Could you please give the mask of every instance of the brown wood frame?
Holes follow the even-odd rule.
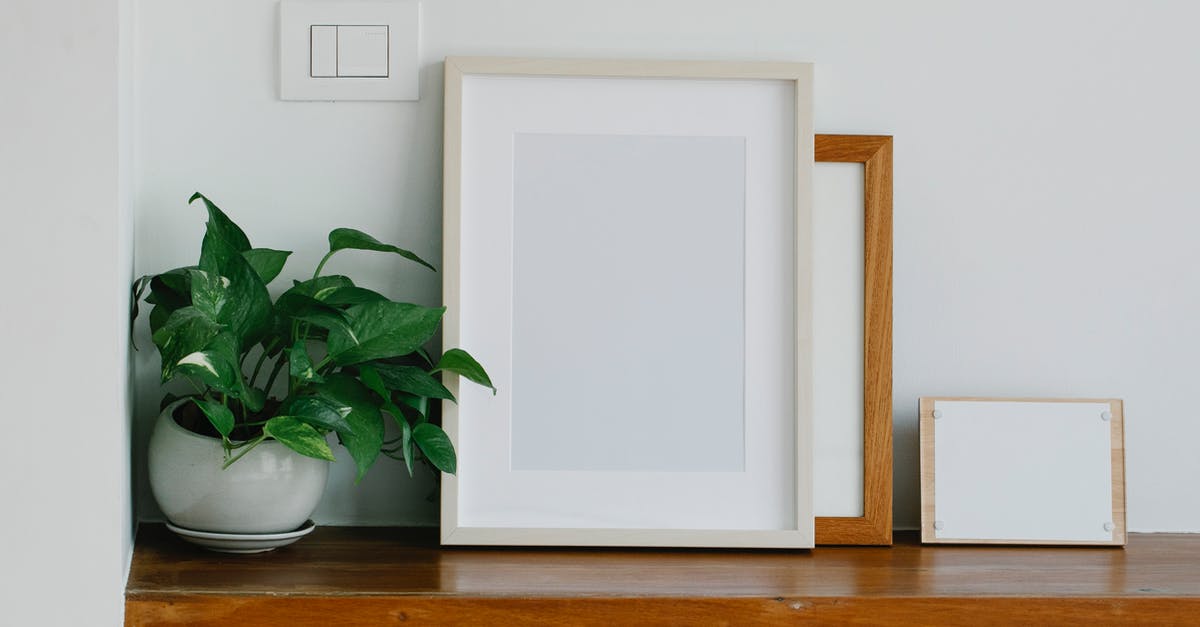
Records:
[[[815,517],[815,539],[817,545],[892,545],[893,451],[892,400],[892,137],[873,135],[840,135],[818,134],[815,138],[815,161],[860,163],[864,164],[864,336],[863,404],[864,440],[864,515],[860,517]]]
[[[982,397],[921,397],[919,401],[920,476],[921,488],[921,542],[935,544],[1058,545],[1124,546],[1127,542],[1124,454],[1123,401],[1119,399],[1008,398]],[[934,409],[937,401],[1033,402],[1056,403],[1100,403],[1109,405],[1111,414],[1110,423],[1111,447],[1113,541],[1109,542],[1049,540],[1021,540],[962,538],[937,538],[933,525],[936,519],[935,502],[935,484]]]

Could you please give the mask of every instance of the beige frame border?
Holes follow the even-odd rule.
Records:
[[[811,308],[811,224],[813,144],[812,113],[812,67],[810,63],[532,59],[475,57],[448,57],[445,62],[443,302],[448,309],[443,322],[443,342],[451,346],[460,345],[460,273],[462,116],[464,76],[487,75],[674,78],[679,79],[749,79],[782,80],[795,83],[795,121],[796,301],[796,529],[779,530],[732,530],[485,528],[459,526],[457,477],[444,474],[441,489],[441,543],[449,545],[642,546],[761,548],[810,548],[814,546],[814,518],[812,513]],[[444,403],[444,429],[458,448],[459,414],[456,404]],[[458,394],[457,377],[447,377],[445,383],[452,393]]]
[[[862,517],[816,517],[815,538],[818,545],[892,545],[893,459],[892,371],[892,253],[893,231],[892,137],[884,135],[841,135],[819,134],[814,137],[816,162],[862,163],[864,167],[863,390],[863,507]]]
[[[1025,545],[1045,544],[1051,545],[1125,546],[1127,540],[1123,432],[1123,401],[1119,399],[1010,398],[974,397],[921,397],[919,401],[921,507],[921,538],[923,543],[947,543]],[[934,463],[935,459],[933,410],[936,401],[1036,402],[1071,403],[1107,403],[1110,408],[1112,492],[1113,541],[1107,542],[1046,540],[962,539],[937,538],[933,526],[936,516]]]

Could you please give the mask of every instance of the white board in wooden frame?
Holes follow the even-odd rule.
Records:
[[[805,548],[813,547],[811,431],[811,182],[813,163],[812,68],[806,63],[754,63],[554,60],[450,57],[445,64],[444,269],[444,343],[468,348],[487,368],[500,391],[495,395],[447,381],[460,403],[445,406],[444,425],[459,454],[458,476],[443,476],[441,513],[442,543],[450,545],[550,545]],[[531,353],[520,346],[531,334],[524,326],[514,330],[514,301],[549,302],[542,291],[529,296],[529,285],[548,285],[535,269],[527,281],[520,256],[569,236],[573,245],[591,244],[531,199],[522,186],[562,196],[552,181],[513,182],[533,165],[557,171],[556,150],[568,161],[581,158],[579,172],[639,158],[644,150],[670,157],[650,164],[655,176],[683,181],[680,162],[705,167],[744,158],[743,180],[715,186],[716,195],[743,190],[746,198],[732,229],[703,226],[711,215],[676,221],[678,233],[663,228],[672,221],[656,215],[604,234],[619,237],[656,229],[664,251],[696,239],[735,243],[742,257],[731,289],[743,289],[731,319],[744,325],[718,325],[713,334],[736,338],[744,359],[734,366],[742,380],[727,382],[746,410],[743,416],[706,418],[714,426],[741,428],[740,450],[732,461],[723,455],[678,453],[721,445],[696,434],[708,428],[677,428],[670,446],[657,448],[673,461],[651,469],[646,455],[609,469],[606,458],[592,459],[588,436],[567,460],[513,452],[521,439],[513,436],[513,364]],[[621,403],[619,390],[609,395],[578,395],[579,411],[629,412],[653,429],[659,414],[639,411],[640,404]],[[672,398],[686,404],[724,387],[699,385],[691,389],[676,388]],[[692,356],[668,364],[704,378],[704,362]],[[661,286],[670,292],[694,277],[667,275]],[[659,194],[654,179],[639,179],[637,193]],[[604,380],[606,373],[569,371],[579,380]],[[584,344],[597,325],[582,320],[577,327]],[[649,270],[672,265],[660,255],[651,250]],[[517,395],[520,419],[537,410]],[[653,369],[654,382],[682,380],[665,375]],[[561,384],[559,373],[543,369],[538,373]],[[718,180],[737,169],[723,166],[714,171]],[[617,240],[611,247],[614,254],[630,249]],[[552,228],[522,217],[534,213]],[[531,398],[532,383],[515,390]],[[703,177],[691,179],[700,190],[709,183]],[[561,342],[538,350],[571,349]],[[542,324],[563,326],[562,321],[541,319]],[[641,332],[628,323],[619,329]]]
[[[1057,399],[954,397],[925,397],[920,399],[921,533],[925,543],[1092,545],[1123,546],[1126,542],[1123,430],[1123,402],[1118,399]]]

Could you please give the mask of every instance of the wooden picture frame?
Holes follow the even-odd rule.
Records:
[[[500,392],[496,395],[446,381],[460,403],[445,405],[444,426],[460,456],[459,475],[443,475],[440,538],[445,545],[645,546],[772,548],[811,548],[813,544],[811,432],[811,183],[813,156],[811,64],[560,60],[451,57],[445,62],[444,275],[444,343],[466,346],[488,369]],[[532,220],[513,226],[535,211],[518,199],[520,173],[532,170],[520,153],[526,135],[556,138],[740,138],[749,166],[725,169],[745,178],[747,216],[765,192],[769,203],[754,208],[755,224],[747,223],[742,263],[746,307],[745,346],[741,397],[745,410],[743,470],[728,472],[592,468],[538,465],[518,456],[514,416],[528,420],[512,406],[532,389],[511,385],[520,339],[514,321],[520,290],[537,282],[517,267],[529,241],[556,243],[563,234]],[[706,429],[680,429],[675,449],[687,452]],[[763,363],[786,365],[787,376],[766,376]],[[685,371],[703,367],[703,361],[674,360]],[[759,385],[778,386],[779,394],[756,394]],[[511,243],[524,232],[544,239]],[[592,373],[566,368],[572,375],[591,381]],[[543,159],[533,163],[556,165],[565,160]],[[780,328],[795,341],[780,343]],[[771,411],[758,410],[765,395]],[[660,159],[666,171],[680,166]],[[757,324],[764,315],[771,325]]]
[[[1123,402],[1119,399],[1007,398],[971,397],[923,397],[919,400],[921,499],[921,538],[924,543],[1124,546],[1127,540],[1124,469]],[[971,459],[970,463],[957,462],[953,468],[939,467],[937,449],[939,423],[944,430],[953,418],[1001,424],[1010,435],[1004,439],[994,437],[997,426],[970,441],[958,434],[952,442],[987,442],[987,446],[956,452]],[[958,517],[983,519],[991,531],[958,533],[938,508],[938,473],[947,473],[960,484],[968,482],[968,491],[956,486],[956,500],[966,501],[969,507],[957,504]],[[978,467],[986,481],[976,483],[972,474],[952,471]],[[978,511],[994,505],[1002,510],[994,513]],[[1022,458],[1013,457],[1013,448],[1021,448]],[[976,522],[963,525],[963,529],[982,526]],[[1042,438],[1031,429],[1044,428]],[[988,458],[978,461],[985,448]],[[1102,470],[1106,465],[1110,473],[1106,478]],[[1010,493],[1020,491],[1015,499]]]
[[[817,517],[815,522],[816,544],[821,545],[892,545],[893,457],[892,374],[892,137],[884,135],[853,135],[819,134],[815,136],[815,155],[817,163],[861,163],[864,167],[863,198],[864,269],[863,284],[863,383],[863,515],[859,517]]]

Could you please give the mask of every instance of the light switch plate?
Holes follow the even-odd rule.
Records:
[[[420,3],[414,0],[282,0],[280,4],[280,97],[284,100],[417,100],[419,95],[419,37]],[[385,58],[378,59],[380,28],[386,40]],[[327,48],[331,43],[335,47],[333,60],[329,61]],[[331,34],[326,27],[335,27]],[[313,26],[319,27],[314,35]]]
[[[338,73],[337,26],[321,25],[311,25],[310,30],[310,77],[336,77]]]

